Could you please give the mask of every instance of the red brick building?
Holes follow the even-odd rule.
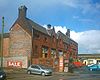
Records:
[[[51,28],[51,25],[49,24],[47,29],[38,24],[26,17],[26,13],[27,9],[25,6],[21,6],[20,8],[19,6],[19,12],[17,20],[15,22],[10,29],[9,36],[6,38],[4,38],[4,54],[5,60],[4,58],[5,63],[4,65],[8,67],[17,67],[26,68],[31,64],[42,64],[53,67],[56,71],[63,71],[65,64],[67,64],[70,57],[75,58],[77,58],[78,50],[78,45],[75,41],[70,38],[70,32],[69,28],[65,35],[60,31],[59,30],[56,34],[55,29],[56,28]]]

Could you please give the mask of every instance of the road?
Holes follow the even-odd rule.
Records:
[[[8,73],[7,80],[100,80],[100,74],[73,74],[63,73],[55,74],[51,76],[47,76],[35,75],[30,75],[23,73],[14,73],[12,74],[11,72],[9,75]]]
[[[85,69],[86,70],[82,69],[77,69],[79,70],[74,71],[74,73],[62,73],[54,72],[52,76],[45,76],[37,75],[31,74],[33,75],[29,75],[24,71],[13,71],[7,72],[7,80],[100,80],[100,71],[92,71],[92,72]]]

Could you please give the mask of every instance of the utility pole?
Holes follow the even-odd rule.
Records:
[[[2,27],[1,40],[1,69],[3,69],[3,41],[4,29],[4,17],[2,17]]]

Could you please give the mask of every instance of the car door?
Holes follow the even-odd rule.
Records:
[[[41,70],[39,66],[37,65],[36,65],[34,70],[36,74],[41,74]]]
[[[90,66],[90,69],[95,70],[97,70],[97,65],[94,65]]]
[[[34,65],[32,65],[31,68],[31,73],[37,74],[36,73],[36,68],[35,70],[36,66]]]
[[[100,70],[100,64],[98,64],[98,70]]]
[[[31,72],[34,74],[41,74],[41,70],[39,66],[37,65],[32,65],[31,68]]]

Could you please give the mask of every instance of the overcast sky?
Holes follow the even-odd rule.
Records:
[[[67,29],[70,29],[71,31],[71,38],[78,42],[79,48],[79,53],[100,53],[100,0],[0,0],[0,26],[2,25],[1,22],[2,22],[1,19],[3,15],[5,18],[5,32],[9,32],[9,29],[13,24],[17,18],[18,16],[18,7],[22,6],[20,5],[24,5],[28,8],[27,11],[27,17],[31,19],[41,25],[46,26],[44,25],[50,24],[55,27],[56,31],[60,30],[64,33],[66,33]],[[1,31],[1,26],[0,29]]]

